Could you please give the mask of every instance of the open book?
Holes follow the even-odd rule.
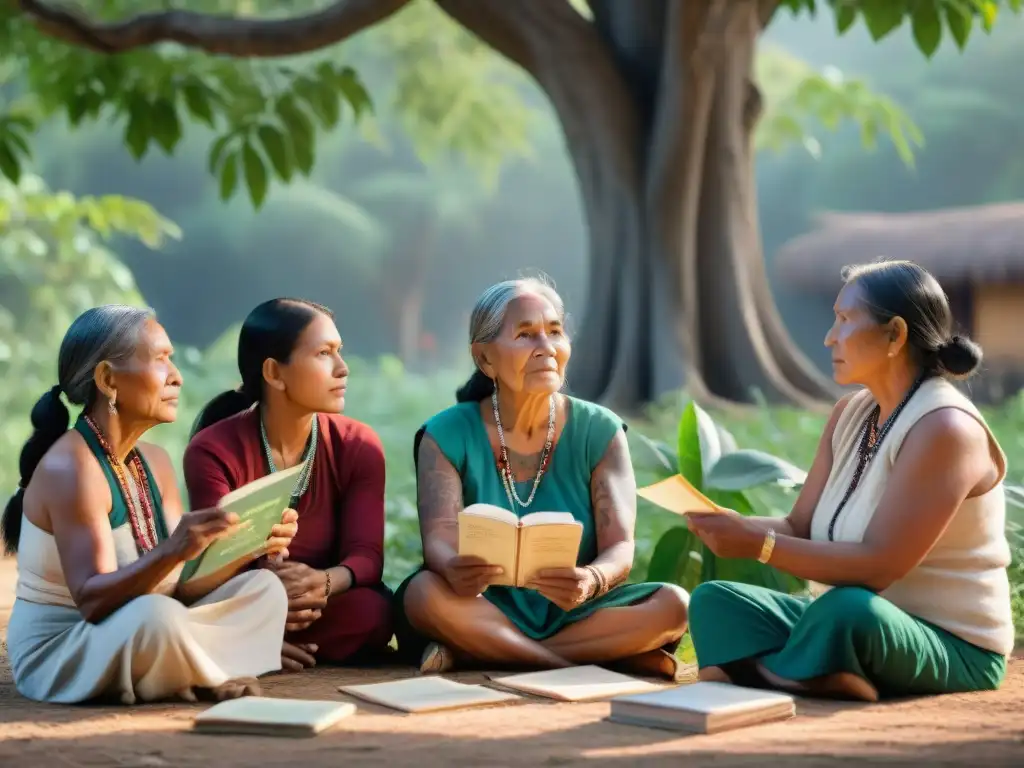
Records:
[[[641,497],[668,511],[681,515],[691,512],[722,512],[722,508],[703,494],[684,477],[680,473],[654,484],[638,489],[637,494]]]
[[[472,504],[459,513],[459,554],[479,557],[492,565],[501,566],[505,572],[494,580],[493,584],[523,587],[537,571],[550,568],[576,568],[583,529],[582,524],[568,512],[535,512],[518,518],[514,513],[496,506],[485,504]]]
[[[196,558],[185,564],[179,578],[179,585],[188,584],[190,589],[201,589],[206,585],[217,586],[224,578],[265,553],[266,543],[273,527],[279,523],[290,502],[303,463],[293,467],[267,475],[226,494],[219,503],[219,508],[239,515],[240,523],[238,529],[229,536],[214,541]]]
[[[707,734],[791,718],[795,715],[795,701],[793,696],[785,693],[748,688],[714,682],[700,682],[693,684],[645,694],[624,696],[612,700],[609,718],[612,722]]]
[[[484,673],[492,682],[500,687],[561,701],[574,702],[590,701],[625,695],[661,691],[664,686],[622,674],[594,665],[582,665],[565,668],[509,675],[494,673]]]
[[[518,696],[510,693],[498,691],[483,686],[459,683],[439,676],[430,675],[389,682],[341,686],[338,691],[363,700],[408,713],[423,713],[482,706],[519,700]]]
[[[219,703],[196,716],[193,722],[193,729],[198,732],[300,737],[313,736],[333,726],[342,719],[355,713],[357,707],[353,703],[324,700],[305,700],[258,697],[244,697]]]

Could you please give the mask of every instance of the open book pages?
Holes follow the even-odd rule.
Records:
[[[363,700],[408,713],[421,713],[481,706],[519,700],[516,695],[491,689],[484,686],[463,684],[438,676],[431,675],[384,683],[341,686],[338,691]]]
[[[681,515],[691,512],[721,512],[722,508],[709,499],[680,474],[676,474],[655,484],[638,489],[637,494],[641,497],[668,511]]]
[[[660,691],[664,687],[652,683],[591,665],[584,665],[508,676],[501,674],[487,674],[488,678],[498,686],[558,700],[575,702],[601,699],[630,694]]]
[[[509,586],[524,586],[537,571],[549,568],[571,568],[576,567],[583,529],[582,524],[568,512],[537,512],[518,517],[510,511],[488,504],[473,504],[459,513],[459,554],[479,557],[491,564],[501,566],[505,572],[492,583]]]
[[[698,733],[712,733],[791,718],[795,715],[795,698],[789,694],[741,687],[717,682],[700,682],[651,693],[625,696],[612,700],[609,719],[614,722]]]
[[[219,703],[196,716],[193,722],[193,729],[199,732],[281,736],[313,736],[331,727],[344,718],[356,713],[356,706],[349,702],[318,700],[303,700],[260,697],[244,697]]]
[[[227,537],[214,541],[195,559],[185,564],[180,577],[181,582],[200,582],[212,578],[215,582],[219,572],[257,558],[264,553],[266,541],[273,527],[279,523],[290,502],[302,464],[267,475],[226,494],[219,503],[220,509],[237,514],[240,520],[238,528]]]

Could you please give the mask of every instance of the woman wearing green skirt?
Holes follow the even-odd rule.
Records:
[[[477,372],[457,394],[458,404],[432,417],[417,437],[418,503],[425,564],[397,590],[400,613],[397,632],[400,652],[419,659],[422,672],[445,672],[457,665],[482,664],[505,667],[556,668],[579,664],[618,664],[633,671],[675,678],[679,667],[673,654],[685,630],[687,594],[676,586],[653,583],[625,584],[634,558],[635,483],[622,421],[604,407],[560,394],[571,346],[565,331],[562,301],[550,286],[534,279],[498,283],[483,294],[470,316],[470,341]],[[539,571],[524,587],[498,586],[499,567],[458,553],[458,515],[466,505],[488,503],[522,516],[531,512],[569,512],[583,527],[577,567]]]
[[[849,269],[835,305],[835,323],[826,336],[837,384],[862,387],[838,402],[827,425],[810,472],[790,515],[785,518],[745,518],[734,513],[690,515],[690,527],[717,556],[754,558],[794,575],[830,588],[812,600],[743,584],[710,581],[693,591],[689,621],[702,679],[871,701],[881,697],[997,689],[1015,642],[1007,575],[1010,553],[1005,534],[1005,456],[978,410],[948,379],[964,379],[980,366],[981,349],[954,331],[948,299],[932,275],[910,262],[883,262]]]

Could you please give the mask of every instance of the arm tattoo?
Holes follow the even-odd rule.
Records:
[[[594,563],[600,566],[611,588],[627,580],[631,568],[634,551],[634,534],[636,511],[636,486],[627,443],[624,432],[620,431],[610,444],[603,458],[594,471],[591,478],[591,499],[597,537],[598,556]]]
[[[425,434],[419,448],[417,479],[418,512],[422,536],[424,540],[436,531],[455,530],[457,526],[457,517],[463,506],[461,480],[456,470],[444,455],[436,443],[430,436]]]

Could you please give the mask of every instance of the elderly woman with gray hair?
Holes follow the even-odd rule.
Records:
[[[116,304],[87,310],[68,328],[58,358],[58,384],[40,398],[31,413],[33,432],[20,454],[20,485],[4,511],[2,529],[7,550],[18,554],[16,597],[6,637],[14,681],[20,693],[39,702],[74,703],[109,697],[127,704],[173,697],[223,699],[259,692],[256,676],[279,669],[288,601],[283,585],[272,572],[259,570],[237,575],[204,596],[178,594],[177,578],[184,563],[233,530],[238,517],[214,508],[183,513],[174,470],[166,451],[138,441],[152,426],[175,421],[181,380],[166,333],[149,311]],[[296,531],[295,513],[288,510],[267,544],[272,552],[284,552]],[[73,428],[61,395],[83,409]]]
[[[536,279],[506,281],[489,288],[479,299],[470,318],[471,351],[478,370],[457,394],[457,404],[431,418],[417,435],[418,506],[425,565],[406,580],[396,593],[404,615],[397,632],[400,650],[419,658],[421,671],[439,673],[459,665],[480,664],[535,668],[558,668],[581,664],[614,664],[628,670],[675,679],[680,668],[673,654],[686,628],[688,595],[676,586],[653,583],[625,584],[634,559],[635,483],[623,422],[606,408],[561,394],[571,350],[561,297],[548,285]],[[492,584],[500,568],[458,553],[458,513],[474,502],[501,506],[519,516],[537,510],[569,512],[584,526],[577,567],[541,571],[527,586],[519,588]]]

